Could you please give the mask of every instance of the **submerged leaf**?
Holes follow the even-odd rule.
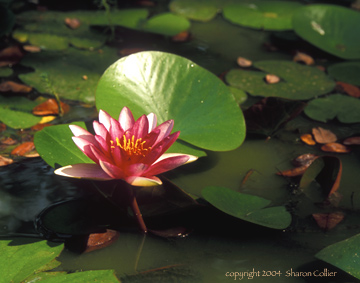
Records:
[[[343,212],[335,212],[331,213],[320,213],[312,214],[313,217],[317,223],[320,228],[326,231],[330,230],[337,226],[344,218],[345,216]]]

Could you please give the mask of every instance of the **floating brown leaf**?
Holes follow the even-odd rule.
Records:
[[[267,74],[265,77],[265,81],[269,84],[275,84],[279,82],[280,80],[281,79],[277,76],[273,74]]]
[[[336,135],[329,130],[324,129],[320,127],[318,127],[312,129],[312,133],[314,137],[316,142],[321,144],[332,143],[336,141],[337,139]]]
[[[14,45],[1,50],[0,53],[0,67],[11,65],[18,63],[24,55],[24,54],[20,47],[16,45]]]
[[[57,115],[59,114],[59,110],[57,101],[54,99],[48,99],[48,100],[40,104],[33,108],[33,111],[32,111],[34,115],[42,116],[49,115]],[[63,113],[67,113],[69,111],[70,107],[68,104],[61,102],[61,107],[63,111]]]
[[[42,124],[38,124],[31,127],[31,130],[35,131],[39,131],[46,127],[51,126],[52,126],[52,124],[46,123]]]
[[[276,174],[282,176],[290,177],[294,177],[303,175],[306,170],[309,166],[310,165],[305,165],[297,167],[291,169],[277,172]]]
[[[300,138],[305,144],[310,145],[315,145],[316,143],[311,134],[304,134],[300,136]]]
[[[17,93],[27,93],[31,91],[32,89],[32,87],[14,82],[12,81],[7,81],[0,84],[0,92],[9,92],[9,91]]]
[[[106,232],[102,233],[96,233],[90,234],[87,242],[87,246],[84,252],[85,253],[104,248],[110,245],[116,241],[119,237],[120,233],[117,231],[107,229]]]
[[[326,231],[330,230],[337,226],[344,218],[345,217],[344,213],[340,212],[335,212],[333,213],[317,213],[312,215],[316,222],[318,226],[322,229]]]
[[[336,88],[345,93],[349,95],[350,96],[358,98],[360,97],[360,90],[357,86],[342,82],[336,82]]]
[[[175,42],[186,42],[190,40],[191,38],[191,34],[187,31],[183,31],[181,32],[176,35],[172,37],[172,41]]]
[[[28,154],[35,149],[35,146],[33,142],[24,142],[15,148],[11,151],[11,155],[20,156],[24,156]]]
[[[342,144],[338,143],[327,143],[321,147],[321,150],[326,152],[343,153],[348,153],[352,150],[346,146]]]
[[[24,45],[23,48],[25,51],[32,53],[36,53],[41,52],[41,48],[39,46],[29,45]]]
[[[79,19],[75,18],[65,18],[65,20],[64,21],[67,26],[72,29],[76,29],[80,27],[81,23]]]
[[[299,167],[300,166],[305,166],[305,165],[309,166],[318,156],[314,154],[308,153],[307,154],[303,154],[295,158],[292,162],[294,165],[295,166]]]
[[[0,143],[4,145],[13,145],[17,143],[18,142],[10,137],[4,137],[0,139]]]
[[[237,64],[241,67],[248,67],[252,66],[252,61],[247,59],[243,57],[238,57],[237,60]]]
[[[13,160],[9,158],[4,157],[0,155],[0,166],[5,166],[13,163]]]
[[[0,123],[0,132],[2,132],[6,130],[6,125],[4,123]]]
[[[313,65],[315,63],[313,58],[309,55],[301,52],[297,52],[293,58],[293,61],[298,62],[302,62],[306,64],[307,65]]]
[[[358,136],[354,137],[350,137],[344,140],[343,143],[345,145],[360,145],[360,137]]]

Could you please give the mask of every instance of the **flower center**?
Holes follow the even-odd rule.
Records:
[[[147,152],[152,148],[150,147],[144,148],[144,144],[147,143],[140,138],[135,141],[135,137],[133,136],[129,139],[128,140],[124,134],[121,140],[117,137],[116,138],[116,146],[118,146],[126,152],[129,156],[136,155],[140,155],[145,156]],[[111,139],[111,148],[115,148],[114,143]]]

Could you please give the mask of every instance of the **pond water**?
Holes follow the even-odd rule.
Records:
[[[226,152],[210,152],[196,162],[164,174],[166,178],[196,199],[201,198],[201,192],[205,187],[214,186],[226,187],[238,192],[255,195],[271,200],[273,205],[285,205],[293,214],[293,222],[288,229],[278,230],[263,227],[240,220],[204,204],[204,200],[199,200],[200,207],[179,209],[162,218],[157,215],[155,220],[149,217],[149,222],[156,226],[169,221],[172,216],[181,224],[186,224],[186,235],[179,237],[160,237],[151,234],[144,236],[127,220],[125,225],[115,224],[118,216],[105,202],[101,202],[92,184],[69,180],[54,175],[52,168],[39,158],[31,158],[0,168],[0,237],[41,237],[54,241],[65,241],[69,244],[59,257],[61,264],[56,270],[68,271],[113,269],[122,282],[231,282],[235,280],[258,282],[360,282],[343,271],[315,258],[315,254],[325,247],[360,233],[359,216],[360,200],[359,187],[360,151],[356,148],[348,155],[333,154],[342,160],[343,170],[339,191],[342,196],[339,207],[346,215],[345,219],[332,230],[325,232],[317,226],[311,215],[321,210],[308,199],[296,193],[293,179],[275,174],[292,167],[291,160],[302,154],[308,153],[325,154],[317,148],[304,145],[299,139],[299,133],[293,130],[299,125],[305,130],[325,123],[312,122],[300,116],[271,138],[249,135],[239,149]],[[273,39],[280,40],[273,33],[243,28],[230,24],[219,15],[209,22],[192,22],[190,31],[194,40],[183,43],[173,43],[166,37],[119,29],[118,38],[112,44],[135,48],[140,47],[176,53],[189,59],[218,75],[236,66],[236,57],[241,56],[254,60],[277,59],[291,60],[292,54],[287,49],[274,52],[267,51],[264,46]],[[75,251],[86,231],[94,232],[99,227],[120,229],[119,239],[106,248],[82,254]],[[76,105],[63,119],[63,123],[80,119],[86,115],[92,118],[96,117],[95,109]],[[336,122],[328,125],[342,138],[358,131],[358,125],[342,126]],[[67,209],[74,213],[74,225],[66,228],[70,216],[66,213]],[[107,216],[109,220],[87,220],[94,216]],[[258,99],[249,97],[244,108]]]

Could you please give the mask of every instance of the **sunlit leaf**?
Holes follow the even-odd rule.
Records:
[[[185,30],[188,30],[190,26],[190,22],[185,18],[181,16],[170,13],[164,13],[155,16],[146,21],[143,25],[142,28],[144,31],[162,34],[164,35],[173,36]]]
[[[121,59],[109,67],[101,78],[96,91],[96,108],[105,110],[112,116],[117,118],[123,106],[129,107],[137,118],[144,114],[154,112],[158,117],[159,123],[171,119],[175,121],[174,131],[180,130],[180,139],[199,147],[211,150],[225,151],[236,148],[243,142],[245,131],[243,115],[238,105],[226,86],[213,74],[187,59],[176,55],[160,52],[140,52]]]
[[[333,55],[346,59],[356,59],[360,58],[360,34],[352,27],[360,25],[360,19],[359,14],[357,11],[337,5],[325,5],[320,4],[316,5],[310,5],[302,7],[293,15],[293,27],[296,33],[301,37],[317,47]]]
[[[331,245],[323,249],[315,255],[319,259],[331,264],[343,270],[347,273],[359,279],[360,279],[360,272],[359,267],[360,263],[360,259],[357,248],[360,244],[360,234],[359,234],[345,240]]]
[[[307,66],[292,62],[286,61],[274,61],[267,61],[254,62],[254,66],[263,71],[252,71],[237,69],[230,70],[226,77],[226,81],[232,86],[237,87],[249,93],[254,96],[273,97],[279,97],[291,99],[304,100],[312,98],[318,95],[324,94],[332,90],[335,86],[335,82],[328,78],[325,73],[314,67]],[[281,81],[274,84],[270,84],[266,83],[265,78],[267,74],[273,74],[279,77]]]
[[[292,14],[302,5],[297,2],[275,1],[253,1],[250,3],[236,3],[230,4],[224,7],[223,12],[224,17],[233,23],[252,28],[270,30],[287,30],[292,29]]]
[[[218,209],[228,214],[243,220],[267,227],[277,229],[283,229],[289,226],[291,222],[291,216],[283,206],[273,207],[266,207],[272,202],[257,196],[239,193],[229,189],[221,187],[207,187],[202,190],[202,195],[206,201],[207,201]]]
[[[189,19],[194,20],[202,21],[204,22],[209,21],[215,17],[219,8],[215,4],[210,1],[205,0],[174,0],[169,5],[169,9],[173,12],[177,14],[181,15]]]
[[[311,118],[318,121],[325,122],[332,119],[337,118],[340,122],[347,123],[355,123],[360,122],[360,101],[359,99],[339,94],[334,94],[326,97],[318,98],[311,101],[308,104],[304,109],[304,113]]]

